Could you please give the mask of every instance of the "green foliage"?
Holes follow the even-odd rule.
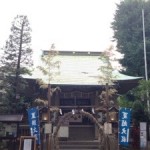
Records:
[[[0,61],[0,72],[2,80],[1,81],[0,85],[3,90],[5,90],[5,97],[2,102],[1,98],[2,103],[7,104],[8,111],[9,110],[11,110],[12,107],[14,111],[15,110],[22,109],[20,106],[22,104],[22,100],[19,98],[24,95],[27,84],[25,80],[21,76],[25,74],[30,74],[30,70],[29,67],[33,66],[32,59],[32,49],[30,48],[31,44],[31,30],[27,16],[23,16],[21,15],[16,17],[15,17],[13,22],[12,23],[11,32],[6,44],[3,48],[3,55]],[[17,100],[17,98],[18,94],[19,96]]]
[[[132,120],[133,120],[138,123],[144,121],[149,121],[149,117],[147,109],[147,93],[149,96],[150,88],[150,80],[146,81],[147,80],[141,80],[140,79],[139,84],[136,88],[132,90],[129,93],[125,94],[127,95],[119,96],[117,100],[120,107],[132,108]]]
[[[107,85],[112,85],[113,81],[112,82],[113,74],[112,76],[113,69],[111,63],[109,59],[109,57],[106,53],[105,51],[103,54],[103,55],[100,56],[100,60],[103,62],[99,68],[98,70],[100,71],[99,82],[103,84],[104,86],[107,82],[109,84]]]
[[[132,110],[132,120],[133,120],[138,123],[143,121],[147,121],[149,120],[148,115],[148,113],[144,106],[144,103],[139,100],[136,100],[134,101],[130,99],[128,99],[127,95],[122,95],[124,96],[119,96],[117,99],[117,100],[119,107],[131,108]]]
[[[118,62],[118,59],[116,55],[116,51],[113,46],[111,46],[102,53],[101,54],[99,58],[100,64],[99,69],[98,67],[99,75],[99,81],[100,85],[103,85],[105,90],[101,92],[100,97],[100,103],[104,105],[102,106],[110,107],[114,106],[116,104],[115,99],[116,101],[116,96],[117,90],[116,90],[114,85],[115,85],[114,81],[116,77],[115,75],[114,77],[113,71],[118,69],[119,71],[122,68]]]
[[[52,44],[50,49],[47,53],[42,56],[41,57],[42,65],[37,67],[43,74],[46,78],[46,81],[44,81],[41,79],[38,80],[38,84],[39,84],[41,88],[46,89],[48,88],[48,97],[50,96],[51,100],[53,96],[53,95],[55,92],[59,92],[60,90],[60,88],[59,87],[53,88],[51,88],[51,83],[54,78],[58,75],[59,75],[59,72],[60,62],[57,57],[58,53],[59,52],[55,50],[55,48],[54,44]],[[48,105],[48,108],[50,104],[51,103],[46,100],[42,100],[44,99],[36,98],[33,104],[33,105],[38,106],[44,106]],[[48,99],[49,101],[49,98]]]
[[[123,69],[121,65],[118,62],[120,61],[118,60],[122,58],[120,57],[121,58],[117,58],[118,52],[114,48],[112,45],[102,53],[101,54],[99,58],[100,64],[99,69],[98,67],[99,75],[99,82],[101,85],[105,85],[106,83],[110,86],[112,86],[114,83],[114,79],[115,81],[116,76],[114,76],[113,71],[116,70],[114,71],[118,70],[118,71],[122,69]]]
[[[53,43],[51,46],[51,48],[48,52],[47,55],[45,55],[41,56],[42,65],[37,67],[43,74],[43,75],[47,77],[46,80],[47,78],[47,83],[43,83],[45,82],[41,80],[39,80],[39,84],[43,86],[45,89],[45,85],[47,88],[47,84],[50,84],[52,80],[53,80],[55,76],[59,74],[59,69],[60,61],[56,60],[56,56],[58,55],[58,51],[55,50],[55,47]]]
[[[126,95],[121,95],[123,96],[119,96],[117,99],[117,100],[119,107],[132,108],[133,102],[134,101],[128,100],[128,99]]]
[[[147,96],[148,93],[150,97],[150,80],[147,80],[147,81],[143,79],[144,80],[140,80],[139,83],[139,84],[135,90],[135,95],[139,98],[143,97],[143,98]]]
[[[132,90],[132,92],[135,98],[135,101],[133,102],[132,109],[132,119],[136,121],[137,122],[144,121],[148,121],[149,119],[148,114],[147,103],[147,99],[149,99],[150,85],[150,80],[146,81],[147,80],[141,80],[140,79],[139,84],[136,88]]]
[[[144,80],[140,80],[139,83],[139,85],[131,91],[134,93],[135,98],[141,100],[143,103],[145,110],[148,110],[147,105],[147,100],[149,100],[150,94],[150,80],[147,80],[147,81],[143,79]]]
[[[133,103],[132,108],[132,119],[138,122],[147,121],[148,121],[148,115],[147,111],[144,110],[144,107],[141,101],[137,100]]]
[[[147,57],[147,64],[150,64],[150,18],[150,1],[138,0],[126,0],[119,2],[121,3],[117,5],[117,9],[114,17],[114,21],[112,23],[112,28],[114,32],[114,36],[113,37],[114,39],[117,43],[117,47],[120,52],[124,54],[124,58],[120,61],[122,65],[126,68],[125,72],[129,75],[140,76],[145,76],[144,59],[143,33],[142,14],[142,8],[144,8],[145,16],[145,33],[146,37]],[[150,77],[150,69],[148,69],[148,74]]]

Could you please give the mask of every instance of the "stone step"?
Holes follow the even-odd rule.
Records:
[[[68,149],[73,148],[77,148],[75,149],[79,148],[83,148],[81,149],[85,148],[92,149],[98,148],[98,145],[60,145],[60,148],[66,148]]]
[[[61,150],[98,150],[99,148],[99,142],[97,141],[60,141],[59,144]]]
[[[94,141],[59,141],[59,144],[62,145],[98,145],[99,143],[100,142],[96,140]]]
[[[73,149],[69,149],[70,150],[101,150],[99,148],[95,149],[86,149],[88,148],[84,149],[81,149],[77,148],[79,149],[71,148]],[[66,149],[60,148],[60,150],[69,150],[68,149]]]

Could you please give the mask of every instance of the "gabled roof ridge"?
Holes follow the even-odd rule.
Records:
[[[61,55],[66,55],[66,56],[70,55],[74,55],[87,56],[98,56],[103,52],[101,51],[84,51],[70,50],[71,51],[65,50],[57,50],[60,56]],[[42,51],[45,56],[46,52],[47,54],[49,50],[42,50]]]

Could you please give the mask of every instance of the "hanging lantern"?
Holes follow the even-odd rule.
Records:
[[[42,115],[42,121],[47,121],[48,119],[48,114],[45,112],[43,112]]]
[[[112,122],[117,122],[118,120],[117,114],[119,113],[115,112],[109,112],[109,121]]]

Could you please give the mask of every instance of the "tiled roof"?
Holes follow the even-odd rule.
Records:
[[[99,59],[100,53],[95,53],[83,52],[77,53],[73,52],[67,53],[68,52],[64,53],[61,52],[57,58],[60,62],[60,75],[55,76],[54,80],[50,82],[52,83],[51,84],[76,85],[100,85],[99,80],[99,74],[98,69],[101,63],[104,63]],[[141,78],[142,77],[137,77],[129,76],[122,74],[117,71],[112,72],[114,76],[114,80],[136,80]],[[47,84],[47,82],[46,78],[37,68],[32,72],[32,76],[24,76],[25,78],[38,79],[42,78]]]

